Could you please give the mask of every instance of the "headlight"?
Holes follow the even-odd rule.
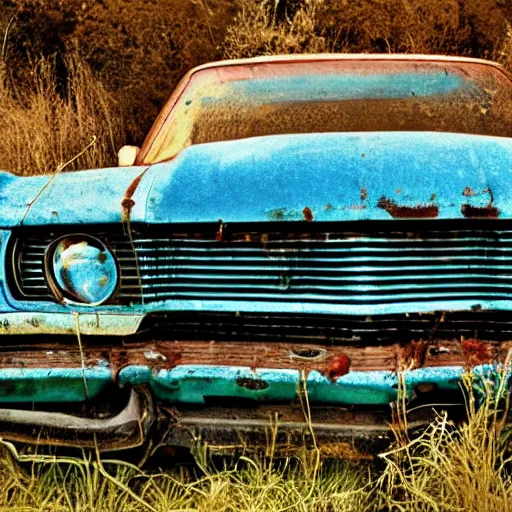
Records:
[[[66,299],[73,302],[90,305],[98,305],[108,300],[114,292],[118,283],[118,273],[116,260],[113,255],[101,241],[87,235],[78,234],[63,237],[58,239],[51,244],[46,251],[45,263],[47,279],[54,294],[60,300]]]

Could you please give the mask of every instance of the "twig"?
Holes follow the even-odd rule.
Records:
[[[14,19],[14,15],[10,20],[5,31],[3,41],[2,49],[0,53],[0,57],[4,58],[5,57],[5,53],[8,35],[10,28]]]
[[[23,217],[20,224],[23,224],[32,206],[36,201],[42,194],[46,189],[55,179],[60,173],[65,168],[76,160],[80,157],[95,144],[98,136],[94,135],[90,143],[79,153],[65,163],[60,165],[55,172],[44,186],[40,190],[32,201],[28,203],[27,208]]]

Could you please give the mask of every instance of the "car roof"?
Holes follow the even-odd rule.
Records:
[[[255,64],[290,62],[311,62],[341,60],[354,60],[377,61],[381,60],[394,61],[448,62],[459,63],[469,63],[489,65],[504,71],[503,66],[497,62],[475,58],[444,55],[402,54],[368,54],[330,53],[324,53],[322,54],[298,54],[286,55],[264,56],[249,58],[217,61],[204,64],[191,69],[188,74],[193,74],[201,70],[231,66],[239,66]]]

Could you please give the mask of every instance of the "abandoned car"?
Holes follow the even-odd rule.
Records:
[[[2,277],[0,296],[0,436],[10,440],[113,450],[141,446],[149,439],[179,447],[199,442],[230,448],[266,442],[269,424],[275,425],[278,444],[308,437],[312,427],[320,443],[345,445],[359,453],[390,437],[391,404],[401,388],[413,406],[408,426],[422,425],[435,405],[458,403],[461,377],[467,369],[506,368],[512,343],[512,81],[499,64],[468,58],[389,55],[312,55],[261,58],[206,64],[187,73],[155,123],[141,149],[123,148],[121,167],[21,178],[4,171],[0,176],[0,202]]]

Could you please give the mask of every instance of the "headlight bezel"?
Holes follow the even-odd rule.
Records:
[[[72,232],[57,237],[49,243],[45,250],[44,257],[44,269],[45,275],[50,291],[54,297],[59,303],[85,307],[93,307],[102,305],[108,302],[116,292],[120,283],[120,270],[119,263],[114,252],[106,243],[99,238],[87,233],[77,232]],[[109,263],[113,265],[115,278],[113,286],[110,286],[109,290],[102,299],[94,302],[81,300],[69,289],[67,289],[59,283],[55,273],[55,266],[54,259],[55,253],[59,245],[67,239],[72,241],[71,245],[87,242],[91,246],[98,248],[107,255],[110,259]]]

